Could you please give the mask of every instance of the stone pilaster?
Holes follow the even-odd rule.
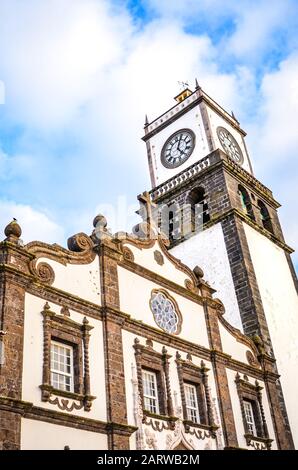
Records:
[[[25,250],[19,245],[18,241],[21,230],[15,221],[6,228],[7,239],[0,244],[0,326],[2,346],[2,350],[0,368],[0,395],[5,398],[20,400],[22,396],[23,343],[24,329],[24,312],[25,286],[20,273],[27,271],[27,266],[29,257]],[[20,437],[21,415],[13,410],[8,410],[0,405],[0,449],[20,449]]]
[[[129,449],[129,433],[124,433],[122,429],[127,425],[127,412],[125,386],[123,350],[122,339],[122,330],[123,320],[114,309],[119,309],[119,292],[117,264],[117,258],[119,254],[115,246],[108,240],[102,240],[99,248],[101,279],[102,305],[104,308],[103,320],[105,363],[106,391],[107,403],[107,420],[111,425],[109,436],[109,449],[114,450],[122,450]]]
[[[220,412],[222,427],[226,448],[238,448],[238,443],[233,411],[226,370],[225,356],[222,353],[222,347],[218,322],[218,317],[217,310],[220,306],[215,303],[215,301],[213,306],[211,299],[205,299],[204,306],[205,316],[211,353],[212,363],[216,386]]]

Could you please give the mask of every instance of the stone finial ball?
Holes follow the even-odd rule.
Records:
[[[6,237],[8,238],[11,237],[20,238],[21,234],[22,234],[22,230],[16,219],[13,219],[5,228],[4,232]]]
[[[204,276],[204,271],[198,266],[196,266],[193,270],[194,273],[198,279],[203,278]]]
[[[101,213],[94,218],[93,223],[94,228],[101,227],[106,228],[107,224],[107,220]]]

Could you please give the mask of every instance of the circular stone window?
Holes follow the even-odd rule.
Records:
[[[150,307],[154,317],[156,324],[162,329],[168,333],[174,334],[178,334],[181,330],[182,317],[176,302],[166,291],[162,290],[153,290],[151,296],[150,303]]]

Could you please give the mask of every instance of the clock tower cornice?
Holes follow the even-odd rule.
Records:
[[[196,106],[202,103],[208,104],[217,114],[221,116],[244,137],[248,134],[241,128],[239,123],[233,114],[230,114],[226,111],[214,100],[200,88],[196,90],[183,101],[174,105],[174,106],[150,122],[146,122],[144,129],[146,134],[141,139],[146,142],[153,136],[188,112]]]

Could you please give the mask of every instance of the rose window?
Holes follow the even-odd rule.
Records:
[[[154,319],[158,326],[168,333],[177,334],[180,329],[180,317],[178,309],[175,304],[176,304],[175,300],[170,298],[167,294],[161,291],[153,291],[150,302],[150,306],[153,313]]]

